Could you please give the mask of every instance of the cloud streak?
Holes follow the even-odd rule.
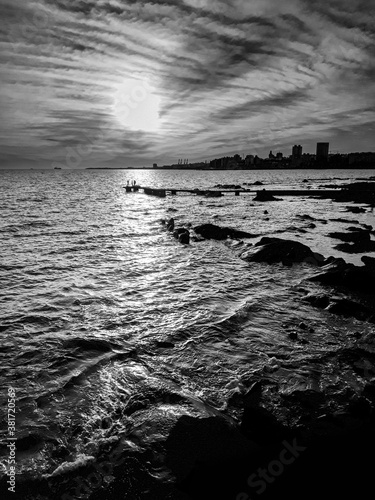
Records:
[[[295,0],[285,3],[274,0],[231,0],[126,0],[33,0],[24,4],[19,0],[0,0],[0,13],[4,21],[0,31],[1,93],[1,161],[5,167],[32,160],[48,165],[65,160],[69,149],[89,142],[93,154],[81,161],[80,166],[118,163],[136,166],[173,162],[180,157],[203,160],[239,151],[263,155],[270,149],[280,148],[287,154],[295,141],[313,151],[316,141],[329,140],[334,148],[343,152],[374,148],[375,96],[373,81],[375,70],[375,54],[374,3],[360,0]],[[138,101],[140,94],[139,85],[146,85],[147,95]],[[119,91],[124,93],[119,106]]]

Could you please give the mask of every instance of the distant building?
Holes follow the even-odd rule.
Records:
[[[275,157],[272,151],[273,150],[271,150],[268,157],[270,159],[274,159]]]
[[[283,158],[283,154],[282,152],[278,152],[276,155],[276,159],[278,160],[282,160]]]
[[[157,163],[153,163],[153,168],[158,168],[158,167]]]
[[[294,145],[292,149],[292,158],[293,160],[297,159],[301,159],[302,157],[302,146],[300,145]]]
[[[329,152],[329,143],[321,142],[323,143],[317,143],[316,154],[316,160],[319,161],[326,161],[328,160]]]

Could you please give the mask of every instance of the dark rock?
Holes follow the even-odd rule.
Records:
[[[315,265],[320,265],[324,259],[321,255],[312,252],[310,248],[303,244],[295,241],[276,238],[263,237],[253,248],[249,249],[240,255],[241,258],[249,262],[266,262],[270,264],[280,262],[287,264],[298,262],[306,262]]]
[[[215,185],[214,188],[231,189],[242,189],[242,187],[241,185],[227,184],[217,184],[219,185]]]
[[[339,232],[334,232],[328,233],[328,236],[332,238],[339,239],[342,241],[347,242],[356,242],[370,240],[370,232],[364,229],[352,228],[349,233]]]
[[[359,224],[359,221],[355,220],[351,220],[340,218],[336,218],[332,219],[328,219],[333,222],[346,223]]]
[[[367,210],[361,207],[355,207],[347,206],[346,209],[348,212],[355,213],[365,213],[366,211]]]
[[[277,420],[277,419],[271,412],[259,405],[254,405],[251,401],[249,402],[245,395],[244,400],[244,410],[241,425],[242,432],[250,439],[261,445],[265,445],[276,442],[279,442],[291,436],[291,430]]]
[[[361,260],[365,265],[365,267],[373,271],[375,271],[375,258],[373,257],[363,256],[362,258],[361,256]]]
[[[328,306],[330,302],[330,298],[326,295],[320,294],[310,294],[302,298],[302,301],[308,302],[309,303],[315,307],[319,308],[324,309]]]
[[[354,254],[352,253],[357,253],[374,252],[375,250],[375,241],[370,240],[368,241],[362,240],[354,243],[353,244],[345,243],[337,245],[334,248],[342,252],[349,253]]]
[[[221,197],[222,195],[223,194],[219,191],[206,191],[205,196],[208,197]]]
[[[264,184],[260,181],[257,181],[253,183],[253,185],[258,186],[260,186]]]
[[[36,434],[28,434],[30,435],[20,438],[18,438],[16,443],[17,447],[17,451],[25,451],[33,448],[42,446],[43,442],[43,440],[41,436]]]
[[[265,216],[266,215],[269,213],[266,209],[264,212]]]
[[[174,230],[175,224],[174,218],[170,218],[168,222],[167,223],[167,230],[172,232]]]
[[[361,304],[348,299],[336,299],[334,303],[330,304],[327,308],[328,312],[346,317],[353,317],[359,320],[366,321],[371,315],[371,310],[365,306]]]
[[[175,229],[173,233],[173,236],[177,239],[179,238],[180,234],[182,234],[186,232],[188,230],[185,228],[181,227],[176,229]]]
[[[283,201],[280,199],[275,197],[264,189],[261,191],[257,191],[257,194],[255,198],[254,197],[254,201],[268,202],[269,201]]]
[[[257,236],[246,232],[237,230],[232,228],[222,227],[217,226],[212,224],[204,224],[194,228],[195,232],[203,237],[203,238],[207,239],[224,240],[228,238],[250,238]]]
[[[308,278],[309,281],[318,282],[325,285],[342,287],[346,289],[368,293],[374,293],[374,287],[375,273],[364,266],[359,267],[352,264],[348,264],[335,266],[331,264],[326,268],[326,272]]]
[[[173,348],[175,345],[173,343],[166,341],[157,341],[156,343],[156,347],[159,348]]]
[[[178,420],[175,425],[171,430],[165,444],[166,450],[166,464],[172,471],[178,481],[181,481],[191,474],[195,467],[204,466],[203,464],[223,462],[229,460],[234,460],[250,452],[256,452],[258,447],[243,437],[239,430],[235,428],[223,418],[216,417],[202,418],[194,417],[183,415]]]
[[[306,324],[302,322],[300,323],[298,324],[300,325],[298,325],[300,329],[305,330],[308,328]]]
[[[181,244],[187,244],[187,246],[190,242],[190,234],[188,230],[186,230],[182,233],[180,233],[178,239]]]
[[[350,401],[349,406],[349,411],[352,416],[356,418],[365,418],[369,416],[372,412],[372,407],[369,401],[369,400],[364,397],[360,397],[358,398],[354,398]]]
[[[297,340],[299,339],[298,334],[297,332],[293,331],[288,334],[288,335],[291,340]]]

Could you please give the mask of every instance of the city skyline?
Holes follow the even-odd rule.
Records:
[[[194,162],[242,153],[266,157],[270,150],[291,152],[293,145],[302,145],[304,153],[314,154],[317,141],[329,142],[333,150],[345,153],[375,151],[375,91],[373,83],[375,72],[375,52],[374,3],[361,0],[292,0],[286,4],[273,0],[254,1],[190,0],[132,0],[127,1],[37,0],[26,5],[19,0],[0,0],[0,12],[5,25],[0,37],[1,74],[0,79],[0,167],[30,166],[80,168],[100,166],[137,166],[172,163],[179,157]]]

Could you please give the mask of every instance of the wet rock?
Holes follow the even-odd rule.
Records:
[[[346,317],[353,317],[359,320],[365,321],[369,319],[372,315],[372,311],[367,307],[357,302],[345,298],[343,299],[337,299],[331,304],[327,308],[328,312]]]
[[[155,345],[156,345],[157,348],[173,348],[176,346],[172,343],[167,341],[156,341]]]
[[[177,240],[179,236],[179,235],[185,232],[186,230],[187,232],[187,229],[183,227],[179,227],[181,228],[177,228],[173,231],[173,235]]]
[[[171,430],[166,442],[166,464],[172,471],[179,482],[188,477],[194,470],[198,473],[197,468],[206,468],[210,463],[217,464],[231,460],[235,460],[251,452],[257,452],[258,448],[255,444],[248,441],[239,431],[223,418],[217,417],[201,418],[182,415]]]
[[[325,285],[341,287],[348,290],[359,291],[367,293],[374,293],[374,287],[375,273],[364,266],[355,266],[352,264],[342,264],[340,260],[338,267],[332,263],[326,267],[325,272],[308,278],[309,281],[318,282]]]
[[[190,242],[190,234],[188,230],[186,229],[185,231],[179,234],[178,239],[181,244],[187,244],[187,246]]]
[[[261,445],[266,445],[286,439],[292,435],[291,430],[276,418],[272,413],[262,406],[255,404],[245,396],[244,399],[244,410],[241,425],[242,432],[250,439]]]
[[[252,238],[257,236],[246,232],[237,230],[232,228],[225,227],[221,227],[211,224],[204,224],[194,228],[194,231],[205,239],[224,240],[228,238]]]
[[[205,196],[208,197],[221,197],[222,195],[223,194],[219,191],[206,191]]]
[[[330,304],[330,300],[329,296],[322,294],[310,294],[302,298],[302,301],[308,302],[309,303],[315,307],[319,308],[324,309]]]
[[[355,207],[347,206],[346,209],[347,212],[356,213],[365,213],[366,211],[366,209],[361,207]]]
[[[291,340],[297,340],[299,339],[298,334],[297,332],[293,331],[289,333],[288,336]]]
[[[319,254],[312,252],[310,248],[299,242],[277,238],[262,237],[263,238],[250,249],[249,249],[240,255],[241,258],[249,262],[266,262],[269,264],[281,262],[286,264],[306,262],[315,265],[320,265],[325,259]]]
[[[346,223],[359,224],[359,221],[355,220],[351,220],[340,218],[334,218],[332,219],[328,219],[333,222]]]
[[[356,242],[352,244],[346,243],[336,245],[334,248],[342,252],[353,254],[354,253],[359,253],[374,252],[375,250],[375,241],[371,240],[367,241],[366,240],[362,240]]]
[[[241,185],[227,184],[217,184],[219,185],[215,185],[214,188],[231,189],[242,189],[242,187]]]
[[[350,233],[338,232],[334,232],[328,233],[327,237],[328,236],[332,238],[339,239],[342,241],[347,242],[353,242],[353,243],[361,241],[366,241],[370,240],[370,233],[368,230],[356,228],[348,228],[350,229]]]
[[[168,231],[172,232],[174,231],[175,223],[174,218],[170,218],[168,222],[167,221],[167,226],[166,226]]]
[[[373,409],[370,402],[367,398],[363,397],[355,398],[353,398],[349,403],[349,412],[353,417],[358,418],[364,418],[368,417],[372,413]]]
[[[361,260],[365,265],[365,267],[372,271],[375,271],[375,258],[373,257],[363,256],[362,258],[361,256]]]
[[[40,435],[36,434],[28,434],[30,435],[17,439],[17,451],[24,451],[37,447],[42,446],[43,442],[43,438]]]
[[[179,242],[185,244],[189,244],[190,242],[190,233],[188,229],[184,227],[181,227],[174,230],[173,235]]]
[[[257,194],[255,198],[254,197],[254,201],[266,202],[271,201],[282,201],[282,199],[274,197],[272,194],[263,189],[262,191],[257,191]]]

